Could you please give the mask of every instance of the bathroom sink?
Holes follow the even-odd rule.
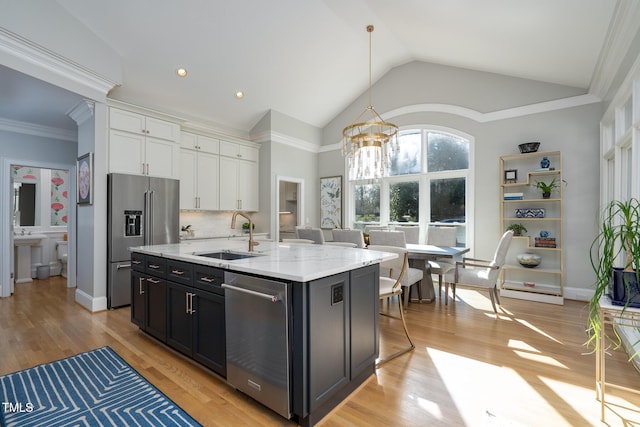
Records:
[[[40,245],[41,241],[47,238],[47,236],[40,234],[27,234],[23,235],[14,235],[14,246],[27,246]]]
[[[194,253],[194,255],[223,260],[235,260],[247,258],[256,256],[257,255],[246,253],[242,253],[227,251],[216,251],[218,252],[202,253]]]

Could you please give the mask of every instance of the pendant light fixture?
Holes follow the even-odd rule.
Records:
[[[353,123],[343,129],[342,153],[348,160],[348,175],[350,180],[374,180],[389,175],[389,171],[392,151],[398,150],[397,135],[399,129],[396,125],[384,121],[374,108],[372,104],[372,33],[374,29],[374,25],[369,25],[365,28],[369,34],[369,104]]]

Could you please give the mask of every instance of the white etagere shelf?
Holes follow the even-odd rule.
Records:
[[[500,218],[501,234],[510,224],[521,223],[528,231],[521,236],[514,236],[500,278],[500,296],[557,304],[564,304],[564,271],[562,226],[563,220],[563,200],[562,155],[560,151],[549,151],[500,156],[500,179],[501,183],[500,202]],[[541,264],[533,268],[520,265],[517,260],[517,254],[532,253],[541,257]],[[536,186],[537,182],[549,182],[554,179],[560,184],[548,198],[543,198],[541,192]],[[552,240],[555,247],[536,246],[536,237],[541,237],[544,231],[548,233],[547,245]],[[547,157],[551,164],[548,169],[540,167],[543,157]],[[525,214],[521,217],[517,216],[516,210],[535,212]]]

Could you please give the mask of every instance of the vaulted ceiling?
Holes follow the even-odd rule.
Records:
[[[62,9],[114,50],[121,59],[123,82],[109,96],[116,99],[245,132],[249,131],[266,112],[272,109],[315,126],[323,127],[367,89],[369,52],[367,24],[374,24],[372,57],[374,82],[394,67],[416,60],[503,74],[588,89],[591,85],[612,28],[618,2],[614,0],[365,0],[249,0],[231,1],[187,0],[183,1],[155,0],[57,0]],[[9,93],[22,100],[19,108],[0,102],[0,117],[70,128],[68,118],[56,120],[46,110],[67,113],[69,100],[67,92],[38,94],[39,82],[0,66],[0,96]],[[187,67],[188,75],[183,79],[176,75],[177,67]],[[243,90],[245,97],[239,101],[234,94]],[[44,86],[50,92],[58,89]]]

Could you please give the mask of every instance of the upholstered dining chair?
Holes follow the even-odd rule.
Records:
[[[427,244],[431,245],[456,247],[457,242],[457,228],[448,226],[440,227],[432,226],[428,228],[427,235]],[[438,259],[426,261],[432,274],[438,274],[438,297],[441,298],[441,293],[443,281],[443,276],[455,267],[454,260],[442,258],[436,258]],[[445,301],[445,305],[448,304],[448,297]]]
[[[513,231],[510,230],[505,232],[499,242],[492,260],[485,260],[474,258],[463,258],[463,261],[458,261],[452,272],[448,273],[445,279],[445,297],[448,298],[448,292],[449,282],[451,282],[454,303],[457,284],[484,289],[488,290],[494,311],[497,315],[496,303],[500,306],[499,293],[497,286],[497,282],[500,270],[504,264],[508,249],[513,236]]]
[[[324,245],[329,246],[337,246],[344,247],[357,248],[357,244],[356,243],[348,242],[327,241],[326,241],[325,240]]]
[[[380,300],[387,299],[397,296],[399,315],[406,337],[410,345],[384,358],[379,359],[376,364],[376,368],[389,361],[395,358],[411,351],[415,348],[408,331],[404,316],[404,310],[401,299],[402,289],[402,281],[408,269],[408,254],[406,248],[394,246],[374,245],[370,245],[368,250],[374,250],[399,254],[396,258],[380,262],[380,273],[379,296]],[[380,314],[391,317],[396,317],[386,313],[380,312]]]
[[[286,243],[303,244],[314,244],[316,243],[312,240],[308,239],[288,239],[284,238],[283,240],[282,238],[282,243]]]
[[[372,230],[369,235],[369,246],[374,245],[394,246],[406,249],[405,233],[401,231],[388,231]],[[410,267],[407,267],[407,271],[402,281],[402,285],[404,288],[404,308],[407,309],[408,307],[411,286],[415,284],[420,287],[423,277],[423,273],[422,269]]]
[[[406,243],[413,244],[419,244],[420,226],[405,226],[397,225],[394,227],[394,231],[403,231],[405,234]]]
[[[301,239],[306,239],[313,240],[317,244],[323,244],[325,241],[323,231],[319,228],[296,228],[296,238]]]
[[[380,226],[370,225],[366,225],[364,231],[365,234],[370,234],[370,232],[376,230],[374,231],[387,230],[389,229],[388,226]]]
[[[332,229],[333,239],[334,242],[346,242],[353,243],[360,248],[364,248],[365,244],[363,234],[364,233],[360,230]]]

